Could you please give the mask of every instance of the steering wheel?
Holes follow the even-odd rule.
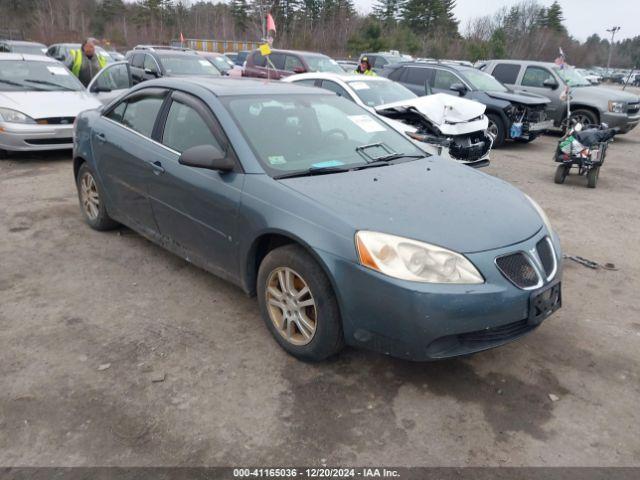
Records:
[[[335,128],[328,131],[323,134],[323,138],[328,138],[333,135],[340,135],[343,139],[344,140],[348,140],[348,136],[346,132],[344,130],[337,128]]]

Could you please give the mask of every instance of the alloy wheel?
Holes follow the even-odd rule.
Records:
[[[100,205],[100,201],[96,183],[91,173],[87,172],[82,175],[80,182],[80,196],[82,207],[85,213],[90,220],[96,220],[99,214]]]
[[[288,267],[280,267],[275,269],[270,274],[266,286],[265,297],[269,316],[279,334],[290,343],[296,345],[306,345],[312,340],[316,332],[317,324],[317,307],[312,294],[307,284],[300,274]]]
[[[496,123],[490,120],[489,121],[489,122],[487,130],[490,135],[495,139],[497,138],[498,134],[498,127]]]

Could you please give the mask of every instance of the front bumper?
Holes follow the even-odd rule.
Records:
[[[73,124],[55,125],[21,124],[0,122],[0,149],[11,151],[33,151],[46,150],[69,149],[73,148]]]
[[[397,357],[418,361],[433,360],[469,354],[496,347],[514,340],[537,328],[541,322],[531,317],[531,299],[539,292],[560,281],[562,273],[561,262],[562,255],[557,237],[551,235],[558,267],[554,276],[534,291],[520,289],[508,281],[500,272],[494,263],[496,257],[516,252],[530,252],[546,234],[543,229],[531,238],[519,244],[491,251],[466,255],[482,273],[486,282],[480,285],[423,284],[394,279],[325,252],[318,252],[331,271],[340,305],[346,342],[352,345],[367,348]]]
[[[626,113],[620,113],[604,112],[601,117],[601,121],[607,124],[610,128],[616,127],[620,128],[621,133],[627,133],[636,127],[640,121],[640,114],[631,115]]]

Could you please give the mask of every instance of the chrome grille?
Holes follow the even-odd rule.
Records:
[[[531,289],[540,286],[542,282],[532,264],[526,255],[522,252],[515,253],[496,258],[495,262],[498,268],[503,275],[516,286],[523,289]]]
[[[545,237],[536,244],[536,250],[541,263],[544,270],[548,278],[552,276],[555,272],[556,262],[554,254],[551,243],[548,237]]]

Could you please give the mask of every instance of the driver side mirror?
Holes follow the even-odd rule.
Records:
[[[306,72],[306,69],[303,67],[295,67],[293,70],[293,72],[297,74],[304,73]]]
[[[466,94],[467,90],[466,86],[459,82],[457,82],[452,84],[449,88],[452,92],[453,91],[457,92],[459,96],[463,96]]]
[[[545,87],[554,90],[558,87],[558,83],[553,79],[552,78],[548,78],[544,80],[543,85]]]
[[[210,144],[206,144],[192,147],[184,151],[179,158],[179,164],[198,168],[202,168],[224,172],[233,171],[235,164],[232,159],[226,156],[225,152],[215,146]]]
[[[91,93],[107,93],[113,91],[108,87],[99,85],[97,82],[91,87]]]

